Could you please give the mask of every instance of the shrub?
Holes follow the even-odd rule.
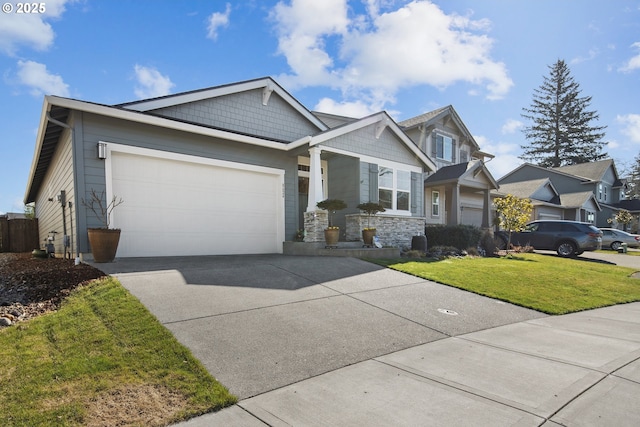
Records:
[[[425,253],[421,251],[417,250],[409,250],[405,252],[404,251],[401,255],[404,257],[409,258],[423,258],[425,257]]]
[[[468,256],[477,257],[479,257],[481,254],[477,247],[470,247],[466,249],[466,252]]]
[[[425,229],[425,234],[427,237],[427,242],[429,247],[438,246],[452,246],[460,250],[470,247],[477,247],[482,235],[482,230],[476,226],[466,225],[447,226],[439,225],[435,226],[427,226]]]
[[[498,249],[495,242],[494,237],[492,232],[487,230],[488,231],[483,232],[479,245],[484,252],[484,256],[496,256]]]
[[[452,257],[459,257],[467,255],[466,251],[461,250],[458,248],[451,246],[444,246],[438,245],[440,246],[432,246],[430,250],[428,251],[426,255],[431,258],[438,259],[440,260]]]

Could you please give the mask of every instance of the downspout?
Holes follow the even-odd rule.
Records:
[[[70,231],[71,233],[70,238],[71,242],[70,247],[73,248],[74,241],[73,226],[73,212],[72,207],[73,205],[71,201],[69,201],[68,204],[69,209],[70,213]],[[76,258],[75,266],[79,264],[79,260],[80,259]],[[71,252],[70,256],[70,260],[73,254]]]

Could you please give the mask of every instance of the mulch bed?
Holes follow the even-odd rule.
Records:
[[[57,310],[63,299],[75,288],[88,281],[105,276],[103,272],[87,264],[75,265],[74,260],[55,258],[35,258],[29,253],[0,253],[0,319],[0,327],[27,320]]]

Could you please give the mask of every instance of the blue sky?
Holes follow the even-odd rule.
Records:
[[[17,14],[18,2],[5,0],[0,20],[0,212],[21,212],[45,93],[105,104],[112,104],[214,86],[270,75],[309,109],[359,117],[384,109],[399,121],[451,103],[483,149],[497,157],[487,164],[496,179],[517,166],[524,143],[522,109],[530,105],[534,89],[540,86],[551,65],[561,58],[566,61],[584,96],[592,96],[591,108],[600,114],[599,125],[606,125],[606,151],[623,172],[640,152],[640,2],[627,0],[452,0],[416,1],[386,0],[308,0],[184,1],[50,0],[42,2],[45,13]]]

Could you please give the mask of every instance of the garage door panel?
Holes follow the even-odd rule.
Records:
[[[282,196],[282,174],[277,172],[271,173],[198,163],[116,152],[112,152],[111,160],[113,193],[124,199],[125,203],[114,212],[114,226],[123,228],[118,256],[203,255],[210,254],[274,253],[282,250],[284,219]]]

